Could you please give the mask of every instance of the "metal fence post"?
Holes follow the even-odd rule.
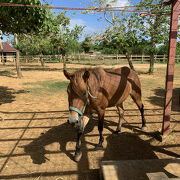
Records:
[[[176,49],[177,34],[178,28],[178,20],[179,14],[180,0],[171,0],[170,3],[172,3],[171,18],[171,22],[169,38],[169,48],[168,59],[166,77],[166,88],[165,97],[164,108],[163,117],[162,132],[161,130],[162,135],[168,135],[170,132],[170,119],[172,103],[173,86],[174,72],[175,61]]]

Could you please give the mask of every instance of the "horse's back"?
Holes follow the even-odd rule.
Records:
[[[128,80],[131,85],[131,88],[136,90],[137,88],[139,92],[141,95],[141,84],[138,76],[136,72],[128,67],[126,66],[122,66],[124,67],[117,68],[106,70],[107,73],[115,74],[120,76],[121,79],[122,77]]]
[[[134,71],[128,67],[126,66],[124,66],[120,68],[117,68],[105,70],[107,73],[118,74],[116,75],[124,76],[128,79],[130,79],[134,80],[139,79],[138,76],[135,71]]]

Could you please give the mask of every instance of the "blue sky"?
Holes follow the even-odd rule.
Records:
[[[103,31],[108,23],[104,20],[103,15],[103,13],[98,13],[92,14],[94,13],[86,14],[82,14],[82,11],[73,11],[71,10],[67,15],[71,17],[71,26],[74,26],[75,24],[80,25],[86,26],[86,28],[84,30],[84,34],[87,34],[95,32],[99,32]],[[79,7],[83,8],[87,8],[88,6],[88,2],[91,2],[88,0],[89,1],[73,0],[42,0],[42,2],[47,2],[51,4],[52,6],[65,7],[70,7],[79,8]],[[112,5],[117,7],[124,6],[131,4],[136,4],[140,1],[138,0],[129,0],[131,1],[125,0],[117,0],[115,1],[117,2]],[[56,10],[56,12],[59,12],[61,10]],[[73,15],[69,15],[73,13],[74,12],[75,14]],[[97,19],[101,18],[102,17],[101,21]],[[109,1],[111,0],[106,0]]]

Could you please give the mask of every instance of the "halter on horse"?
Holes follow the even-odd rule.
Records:
[[[118,110],[119,114],[119,120],[116,132],[120,132],[120,120],[122,116],[121,111],[123,108],[122,103],[130,94],[132,98],[137,105],[141,113],[142,121],[142,128],[146,128],[146,122],[144,116],[144,111],[143,104],[141,100],[141,85],[138,77],[136,73],[127,67],[123,67],[121,68],[108,70],[108,71],[101,68],[81,69],[73,73],[70,73],[64,70],[65,77],[71,81],[67,89],[68,94],[69,108],[70,114],[68,122],[74,126],[78,129],[78,138],[76,146],[75,159],[77,161],[79,161],[82,154],[80,150],[81,143],[80,138],[88,121],[91,114],[96,112],[98,115],[98,128],[100,135],[99,143],[98,146],[101,147],[104,140],[102,133],[103,129],[103,125],[105,109],[108,107],[116,106]]]

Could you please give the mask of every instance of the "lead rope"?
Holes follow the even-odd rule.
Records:
[[[97,97],[92,95],[89,90],[89,86],[87,86],[87,90],[88,94],[91,98],[96,99]]]

